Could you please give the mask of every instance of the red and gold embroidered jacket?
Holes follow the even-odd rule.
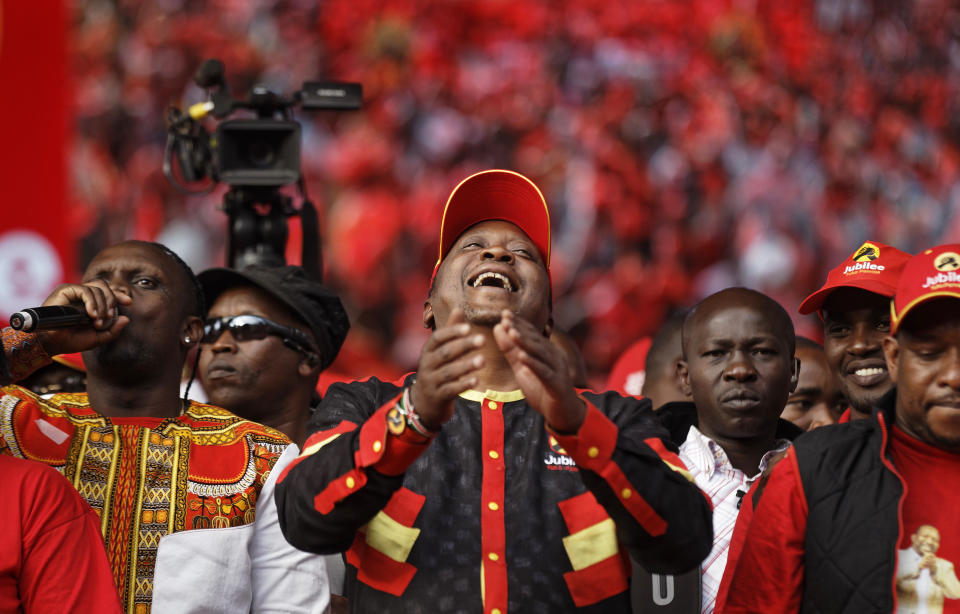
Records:
[[[520,392],[466,392],[456,401],[454,415],[430,443],[418,443],[388,430],[386,417],[414,376],[398,385],[375,380],[332,385],[311,422],[312,431],[301,455],[280,476],[276,495],[281,525],[288,540],[299,549],[321,553],[347,551],[349,600],[354,611],[451,612],[629,612],[629,554],[651,571],[679,573],[697,566],[713,544],[710,503],[688,478],[680,460],[663,442],[666,436],[647,400],[582,391],[589,412],[577,435],[564,436],[548,433],[541,415],[528,406]]]
[[[280,431],[241,418],[221,408],[193,402],[180,416],[168,418],[106,418],[91,408],[86,394],[58,394],[47,400],[17,385],[0,387],[0,454],[40,461],[59,470],[98,514],[107,552],[124,609],[129,612],[148,612],[152,599],[155,561],[161,537],[183,530],[234,527],[252,524],[256,518],[257,500],[273,466],[290,442]],[[50,361],[34,337],[5,329],[0,361],[0,383],[7,383]]]

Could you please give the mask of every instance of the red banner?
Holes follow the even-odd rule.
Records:
[[[2,139],[0,143],[0,286],[0,322],[5,323],[9,314],[24,307],[39,305],[73,267],[73,247],[67,225],[68,160],[70,136],[70,95],[67,47],[68,43],[68,10],[64,0],[45,0],[41,2],[0,1],[0,120]]]

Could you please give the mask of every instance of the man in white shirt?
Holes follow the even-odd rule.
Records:
[[[940,545],[940,534],[937,528],[931,525],[921,525],[911,536],[912,547],[898,551],[897,593],[899,598],[897,612],[909,612],[919,614],[939,614],[943,612],[944,598],[956,599],[960,598],[960,585],[952,563],[935,555]]]
[[[699,611],[705,614],[713,612],[741,499],[776,455],[788,447],[791,439],[802,431],[779,417],[789,396],[797,385],[799,368],[795,354],[795,335],[791,320],[782,307],[766,295],[743,288],[729,288],[705,298],[686,317],[682,330],[683,357],[679,366],[681,383],[685,393],[692,397],[693,403],[669,403],[658,411],[675,441],[681,442],[680,455],[698,486],[713,501],[714,547],[701,564],[701,595]],[[691,611],[689,604],[672,611]]]

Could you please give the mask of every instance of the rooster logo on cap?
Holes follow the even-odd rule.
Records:
[[[880,254],[878,247],[870,243],[864,243],[853,256],[853,260],[856,262],[872,261],[878,258]]]
[[[945,272],[954,271],[960,268],[960,255],[953,252],[945,252],[937,256],[934,262],[934,267],[939,271]]]

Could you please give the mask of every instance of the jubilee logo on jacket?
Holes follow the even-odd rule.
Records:
[[[544,457],[544,463],[549,470],[555,470],[578,471],[574,461],[560,445],[558,441],[551,435],[548,442],[549,448]]]

